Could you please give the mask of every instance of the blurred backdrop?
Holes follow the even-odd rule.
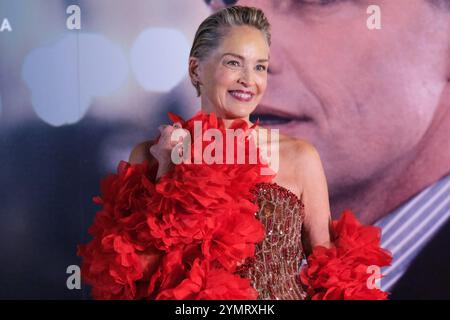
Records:
[[[156,136],[160,123],[169,123],[167,112],[172,111],[187,119],[200,109],[200,102],[188,76],[188,56],[197,26],[214,10],[237,1],[230,0],[0,0],[0,298],[85,299],[90,297],[88,288],[69,290],[66,285],[68,265],[80,265],[81,261],[76,255],[77,244],[89,241],[88,230],[99,207],[92,202],[92,197],[100,194],[100,178],[115,171],[120,160],[127,160],[134,145]],[[321,1],[240,0],[238,4],[263,6],[273,26],[269,78],[270,85],[259,108],[262,124],[280,128],[280,132],[307,139],[317,147],[323,162],[329,186],[331,210],[335,218],[347,206],[368,220],[367,208],[380,215],[370,221],[383,228],[383,245],[394,253],[394,263],[386,273],[394,279],[384,278],[390,286],[402,276],[418,253],[422,255],[404,282],[404,292],[417,292],[420,297],[427,287],[440,298],[449,292],[448,272],[450,257],[443,255],[450,229],[450,196],[449,145],[450,119],[447,81],[442,76],[441,59],[446,53],[448,12],[430,6],[444,1],[394,0],[372,0],[383,5],[386,21],[382,30],[374,32],[366,27],[367,11],[362,5],[370,0],[330,2],[337,5],[324,6]],[[412,153],[417,160],[404,175],[398,159],[413,159]]]
[[[187,117],[199,110],[199,104],[187,73],[189,51],[197,26],[211,12],[203,0],[166,0],[162,1],[132,0],[133,5],[121,0],[70,1],[58,0],[0,0],[0,21],[3,27],[0,37],[0,250],[0,298],[43,298],[72,299],[87,298],[89,293],[83,286],[82,290],[68,290],[66,286],[66,270],[69,265],[79,265],[80,261],[76,255],[76,245],[88,241],[87,230],[98,207],[92,203],[91,198],[99,193],[99,177],[116,170],[119,160],[127,160],[132,147],[139,142],[154,137],[160,123],[168,123],[167,110]]]

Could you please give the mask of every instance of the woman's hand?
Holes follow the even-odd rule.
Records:
[[[177,122],[173,125],[161,125],[159,128],[161,135],[157,144],[153,144],[150,148],[150,152],[153,156],[158,162],[158,171],[156,176],[156,180],[157,180],[168,172],[173,168],[174,164],[171,157],[172,155],[172,151],[175,147],[183,142],[183,140],[187,135],[187,130],[181,128],[181,124]],[[183,130],[181,133],[178,141],[172,141],[172,133],[176,130]]]

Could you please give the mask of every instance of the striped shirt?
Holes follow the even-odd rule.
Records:
[[[395,284],[407,270],[411,262],[439,229],[447,222],[450,217],[450,174],[442,178],[414,196],[391,213],[378,220],[375,225],[382,229],[382,247],[390,251],[393,256],[392,265],[381,269],[384,276],[380,281],[381,290],[391,292]]]

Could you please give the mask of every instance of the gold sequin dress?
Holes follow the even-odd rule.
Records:
[[[301,285],[298,277],[304,256],[301,238],[304,215],[304,204],[296,195],[287,189],[275,183],[260,183],[255,186],[254,191],[257,197],[259,209],[255,214],[265,227],[266,231],[266,238],[256,246],[255,258],[247,258],[244,264],[240,265],[237,272],[241,276],[250,279],[253,287],[259,292],[258,299],[267,300],[305,300],[306,294]]]

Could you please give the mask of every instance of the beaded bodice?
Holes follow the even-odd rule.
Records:
[[[250,279],[254,288],[259,292],[258,299],[271,300],[292,300],[305,299],[306,295],[299,282],[299,274],[304,254],[301,240],[302,228],[304,217],[304,204],[296,195],[287,189],[275,183],[260,183],[255,186],[254,191],[257,198],[259,209],[255,214],[265,227],[266,231],[266,238],[256,246],[255,256],[246,260],[244,264],[238,266],[238,275]]]

